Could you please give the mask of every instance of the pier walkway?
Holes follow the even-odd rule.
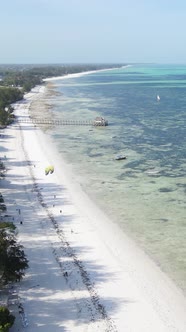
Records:
[[[107,126],[108,124],[108,122],[107,121],[103,119],[102,121],[92,120],[93,121],[87,120],[54,120],[38,118],[33,118],[29,117],[31,118],[23,118],[15,119],[14,123],[22,123],[38,125],[42,125],[59,126],[71,125],[78,126]]]

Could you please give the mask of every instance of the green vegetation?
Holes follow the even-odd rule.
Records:
[[[28,267],[28,261],[23,250],[23,246],[17,243],[15,235],[16,226],[12,222],[8,222],[4,220],[6,216],[1,215],[2,210],[6,210],[6,207],[4,203],[4,198],[0,192],[0,205],[5,207],[5,208],[0,210],[1,221],[0,222],[0,288],[3,289],[5,285],[6,285],[10,282],[15,282],[19,281],[23,278],[25,269],[29,268]],[[8,332],[10,327],[13,325],[15,318],[14,316],[10,314],[9,309],[5,306],[0,306],[0,332]]]
[[[80,72],[96,70],[111,68],[119,67],[123,66],[120,64],[70,64],[66,65],[34,65],[36,66],[28,65],[18,65],[0,66],[0,76],[2,77],[1,86],[16,87],[21,88],[23,92],[28,92],[34,87],[43,83],[44,78],[52,77],[61,76],[74,73],[80,73]]]
[[[15,237],[14,232],[16,228],[14,224],[10,222],[2,221],[0,223],[0,284],[1,288],[10,282],[15,282],[19,281],[23,278],[25,269],[29,268],[28,267],[28,261],[24,253],[22,246],[16,242],[16,238]],[[0,306],[0,332],[8,332],[10,327],[14,324],[15,317],[9,313],[9,309],[5,306]],[[1,199],[2,201],[2,195],[0,195]]]
[[[0,223],[0,230],[3,229],[7,228],[11,231],[15,231],[16,229],[16,227],[12,222],[2,221]]]
[[[42,80],[40,77],[40,75],[38,75],[29,71],[19,72],[15,71],[10,71],[6,73],[6,75],[1,82],[1,85],[7,87],[12,87],[15,91],[15,87],[20,89],[22,93],[27,92],[28,92],[34,87],[37,85],[38,85],[42,84]]]
[[[11,315],[8,309],[9,308],[3,307],[5,306],[0,306],[0,332],[8,332],[10,327],[13,325],[15,318],[13,315]]]
[[[0,179],[2,177],[4,176],[2,176],[5,171],[6,171],[6,169],[3,162],[2,162],[0,158]]]
[[[4,204],[4,200],[2,195],[0,192],[0,214],[2,211],[6,211],[6,205]],[[1,223],[0,226],[1,228]]]
[[[24,271],[28,266],[28,261],[24,253],[22,246],[17,243],[14,232],[16,228],[14,224],[6,221],[4,216],[2,212],[6,211],[6,205],[5,205],[3,196],[0,192],[0,214],[1,218],[0,223],[0,285],[2,286],[10,282],[14,282],[20,280],[24,275]],[[5,169],[4,165],[2,161],[0,161],[0,180],[4,173]]]
[[[8,224],[4,223],[0,229],[0,283],[1,285],[5,285],[10,282],[15,282],[19,281],[23,278],[24,274],[24,270],[28,268],[28,261],[25,255],[23,250],[23,246],[17,243],[14,233],[10,231],[14,228],[12,227],[9,222]]]
[[[13,107],[10,105],[13,103],[23,98],[23,93],[20,89],[16,88],[8,87],[0,87],[0,126],[5,126],[9,124],[13,121],[14,117],[13,112]]]
[[[31,84],[29,85],[33,87],[36,85],[42,83],[42,79],[49,77],[61,76],[74,73],[80,73],[80,72],[96,70],[111,68],[118,68],[123,66],[123,64],[62,64],[54,65],[56,64],[45,65],[41,65],[0,65],[0,76],[3,80],[2,84],[6,86],[18,86],[22,87],[26,82]]]

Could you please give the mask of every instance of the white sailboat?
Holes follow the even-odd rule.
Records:
[[[157,95],[157,101],[160,101],[160,97],[161,96]]]

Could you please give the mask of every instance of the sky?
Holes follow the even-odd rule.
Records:
[[[186,63],[186,0],[0,0],[0,64],[14,63],[18,64],[27,63],[55,63],[153,63]]]

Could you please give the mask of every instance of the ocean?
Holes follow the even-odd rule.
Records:
[[[55,92],[47,101],[50,105],[50,111],[53,119],[86,120],[94,120],[96,116],[101,116],[107,119],[109,124],[107,127],[75,126],[57,126],[47,132],[53,139],[59,151],[71,165],[77,180],[81,185],[83,189],[112,220],[119,225],[122,231],[130,236],[156,263],[166,273],[186,292],[186,162],[186,65],[143,65],[139,64],[77,77],[53,81]],[[126,160],[115,160],[116,156],[120,154],[126,156]],[[158,94],[161,100],[157,100]]]

